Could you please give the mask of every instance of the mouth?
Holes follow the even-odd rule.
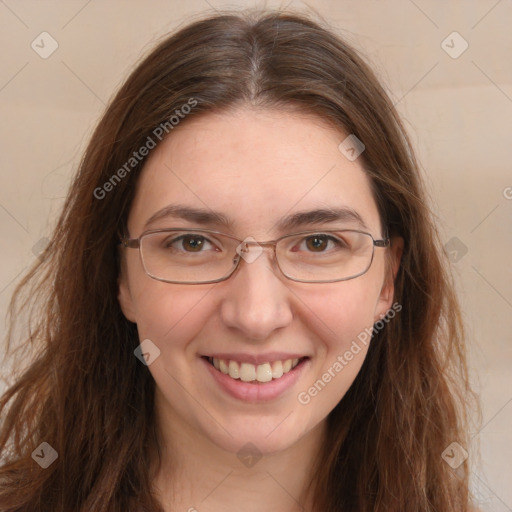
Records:
[[[279,380],[310,358],[306,356],[299,358],[280,360],[259,364],[255,364],[213,357],[203,356],[206,361],[219,372],[229,377],[234,380],[239,380],[246,383],[261,384]]]
[[[308,372],[311,365],[310,357],[293,358],[264,362],[259,358],[251,358],[261,364],[256,364],[228,359],[226,354],[224,357],[203,356],[199,357],[212,379],[213,389],[217,389],[238,400],[248,403],[260,403],[278,399],[284,399],[292,390],[301,377]]]

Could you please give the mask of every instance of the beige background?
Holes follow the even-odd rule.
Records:
[[[512,0],[453,1],[391,0],[340,1],[314,0],[307,4],[294,0],[287,4],[295,10],[316,10],[367,55],[396,103],[417,148],[443,232],[443,237],[454,259],[453,264],[470,333],[471,365],[476,385],[483,399],[483,425],[472,433],[474,445],[465,448],[475,457],[477,441],[481,444],[482,462],[473,470],[473,488],[481,500],[483,511],[512,511],[512,376],[512,268],[511,264],[512,234],[512,146],[510,132],[512,125]],[[0,28],[2,48],[0,75],[1,140],[0,165],[0,232],[2,237],[0,275],[0,310],[2,317],[16,282],[37,254],[51,228],[91,131],[110,97],[130,71],[135,60],[150,49],[157,38],[198,14],[228,7],[264,6],[261,2],[239,1],[228,4],[217,0],[119,1],[102,2],[98,0],[57,2],[0,0]],[[58,49],[44,60],[30,46],[44,30],[58,42]],[[468,49],[456,58],[451,58],[462,50],[466,40]]]

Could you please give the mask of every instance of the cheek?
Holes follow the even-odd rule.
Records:
[[[137,324],[140,340],[150,338],[163,351],[171,352],[178,348],[182,348],[196,337],[209,313],[205,310],[210,308],[208,297],[211,286],[186,287],[152,280],[138,287],[138,292],[135,297],[137,316]]]
[[[317,419],[326,417],[345,395],[359,373],[365,359],[371,338],[375,308],[379,293],[379,288],[373,279],[365,275],[357,279],[331,284],[320,293],[311,294],[305,302],[309,311],[309,330],[315,334],[316,342],[315,358],[312,363],[311,373],[297,395],[298,403],[311,408],[309,413]]]
[[[315,293],[304,299],[311,312],[310,319],[317,324],[316,330],[320,329],[323,335],[319,336],[324,340],[325,350],[330,351],[342,349],[366,329],[373,327],[375,310],[379,295],[379,288],[368,273],[354,280],[330,284],[321,292]]]
[[[345,394],[359,372],[367,353],[373,328],[375,309],[379,294],[379,288],[369,274],[354,280],[332,284],[321,293],[312,295],[305,301],[310,311],[310,328],[317,336],[316,359],[312,373],[314,377],[310,396],[318,396],[317,405],[329,412]]]

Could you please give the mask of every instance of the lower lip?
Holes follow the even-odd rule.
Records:
[[[223,390],[233,397],[243,401],[252,403],[268,401],[276,398],[293,386],[310,363],[309,359],[302,360],[296,367],[278,379],[274,379],[266,383],[262,383],[255,381],[253,383],[241,381],[240,379],[234,379],[216,369],[206,358],[202,357],[201,359],[214,379]]]

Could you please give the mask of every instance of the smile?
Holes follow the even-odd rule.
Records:
[[[256,365],[244,362],[240,363],[234,360],[226,360],[212,357],[208,357],[208,361],[212,365],[219,371],[235,380],[239,379],[244,382],[255,382],[264,383],[279,379],[297,366],[302,359],[289,359],[281,361],[279,360]]]
[[[294,358],[278,359],[276,355],[269,357],[270,361],[265,362],[266,357],[262,355],[257,357],[245,356],[245,360],[253,358],[253,362],[245,361],[241,362],[231,358],[226,354],[221,357],[220,353],[217,358],[212,355],[200,357],[202,364],[213,380],[214,385],[213,390],[219,390],[236,399],[252,403],[258,403],[273,400],[291,391],[303,374],[309,371],[312,363],[310,357],[306,356],[298,358],[296,353]]]

